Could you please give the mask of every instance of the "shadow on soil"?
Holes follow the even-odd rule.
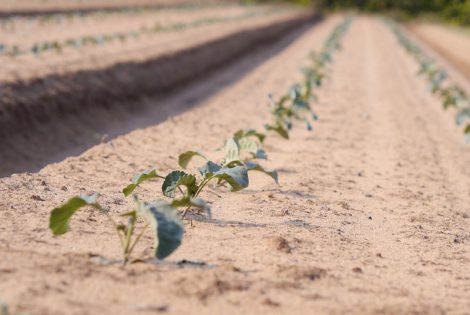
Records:
[[[236,82],[253,69],[281,51],[322,18],[316,15],[288,20],[254,30],[244,31],[178,53],[139,63],[124,63],[105,69],[79,72],[62,76],[55,75],[27,82],[20,82],[3,86],[0,95],[0,161],[0,177],[8,176],[13,173],[37,171],[49,163],[58,162],[69,156],[78,155],[94,145],[137,129],[157,124],[170,117],[191,109],[218,91]]]

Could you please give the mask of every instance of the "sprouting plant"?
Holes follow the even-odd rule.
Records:
[[[179,155],[178,164],[185,170],[194,157],[201,157],[206,161],[204,165],[198,168],[199,174],[195,175],[181,170],[175,170],[162,177],[155,169],[147,170],[134,176],[130,184],[121,190],[125,196],[131,195],[138,186],[145,181],[156,179],[163,179],[161,189],[164,196],[172,201],[158,201],[151,203],[145,203],[134,197],[136,205],[134,209],[119,216],[127,220],[126,224],[115,221],[108,211],[97,202],[98,194],[73,197],[61,206],[52,210],[49,221],[49,227],[55,236],[68,232],[70,219],[81,208],[87,207],[97,210],[106,217],[115,230],[119,239],[125,263],[129,261],[130,256],[144,233],[150,227],[154,233],[155,247],[154,256],[159,259],[164,259],[180,246],[184,231],[184,227],[181,220],[193,207],[211,214],[209,206],[199,196],[212,181],[216,186],[229,186],[232,192],[239,191],[249,186],[248,172],[253,171],[261,172],[269,176],[278,184],[278,172],[267,170],[255,160],[268,158],[263,146],[266,135],[253,129],[240,129],[224,143],[225,157],[217,164],[198,151],[187,151]],[[324,48],[317,57],[312,57],[312,64],[304,73],[304,82],[295,85],[277,102],[270,96],[273,124],[266,124],[266,129],[275,131],[285,138],[289,138],[288,130],[291,128],[293,119],[304,122],[309,130],[313,129],[309,120],[317,118],[309,103],[317,99],[313,91],[313,86],[320,86],[324,77],[324,66],[332,60],[331,56],[334,50],[340,49],[339,40],[351,22],[351,18],[347,17],[334,31],[325,44]],[[88,40],[93,43],[110,40],[114,37],[103,37],[91,39],[85,38],[78,43],[72,40],[66,43],[82,47]],[[142,226],[137,221],[142,217],[146,223]],[[177,208],[185,208],[181,213]],[[149,32],[146,27],[142,32]],[[138,35],[131,32],[131,36]],[[40,48],[35,49],[38,53]]]
[[[307,130],[312,130],[313,128],[310,120],[310,116],[313,120],[317,120],[317,116],[313,111],[309,103],[316,99],[312,93],[310,84],[306,83],[303,87],[299,85],[292,86],[288,93],[277,102],[269,94],[269,98],[271,106],[270,111],[272,119],[271,123],[265,125],[266,130],[276,132],[283,138],[288,139],[289,137],[288,130],[292,129],[293,120],[300,121],[306,125]]]
[[[455,85],[449,87],[443,88],[440,89],[440,95],[443,101],[443,107],[446,109],[450,107],[461,107],[461,105],[465,105],[464,104],[467,99],[467,96],[465,92],[459,87]]]
[[[178,248],[181,243],[184,232],[184,227],[181,221],[180,215],[176,208],[179,204],[175,202],[171,203],[160,201],[149,203],[142,202],[135,197],[136,207],[132,210],[119,216],[127,221],[127,223],[122,223],[115,221],[111,214],[97,201],[99,194],[84,196],[77,196],[73,197],[60,207],[53,209],[50,215],[49,227],[54,235],[63,235],[69,231],[69,223],[73,215],[79,210],[86,207],[98,210],[100,214],[104,215],[110,224],[115,230],[119,240],[123,256],[123,262],[127,264],[134,249],[146,230],[150,227],[153,232],[155,244],[154,256],[159,259],[163,259],[169,255]],[[143,218],[146,222],[137,234],[137,224],[138,218]]]
[[[311,52],[308,57],[309,65],[302,69],[303,77],[303,81],[292,86],[286,94],[281,96],[277,101],[269,94],[271,121],[265,125],[265,129],[276,133],[285,139],[289,139],[289,131],[292,127],[294,121],[298,121],[306,125],[307,130],[313,130],[311,120],[317,120],[318,116],[314,112],[311,107],[311,103],[317,101],[317,97],[313,90],[316,87],[320,87],[327,73],[326,65],[332,62],[332,56],[335,51],[341,48],[339,41],[345,33],[352,21],[352,17],[348,15],[332,32],[325,42],[324,46],[320,52]]]
[[[267,170],[254,160],[259,159],[267,159],[267,155],[261,145],[265,139],[265,135],[252,129],[238,130],[232,138],[227,139],[224,144],[224,149],[225,155],[219,164],[207,159],[201,154],[196,151],[187,151],[181,154],[178,159],[181,167],[185,169],[193,157],[198,156],[203,157],[206,161],[205,165],[198,168],[200,174],[203,178],[203,186],[213,179],[217,178],[219,185],[227,183],[231,186],[232,190],[240,188],[247,188],[249,181],[247,175],[249,171],[259,171],[271,177],[277,184],[278,180],[278,175],[276,171],[271,171]],[[233,178],[229,178],[219,177],[217,174],[222,171],[227,172],[227,170],[237,168],[238,175],[244,174],[241,176],[237,176]],[[235,186],[229,181],[237,178],[244,180],[236,182],[239,184],[246,181],[246,186]],[[198,192],[200,193],[201,189]]]
[[[418,74],[426,77],[430,85],[430,90],[433,94],[438,96],[441,100],[443,108],[447,109],[452,107],[457,109],[457,112],[455,120],[458,125],[462,125],[466,122],[470,120],[470,99],[463,89],[454,84],[452,85],[447,82],[449,78],[448,77],[445,70],[440,68],[435,61],[431,58],[416,44],[409,39],[400,29],[397,24],[389,20],[384,21],[391,29],[396,36],[400,45],[401,45],[413,56],[420,66]],[[463,129],[466,136],[466,142],[470,144],[470,123]]]

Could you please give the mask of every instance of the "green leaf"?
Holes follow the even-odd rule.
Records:
[[[278,179],[278,175],[277,171],[273,170],[274,171],[269,171],[265,169],[260,164],[250,161],[249,161],[245,163],[245,164],[248,171],[258,171],[263,173],[271,177],[276,183],[277,184],[279,184]]]
[[[138,211],[139,215],[145,217],[150,224],[154,233],[155,251],[153,255],[159,259],[164,259],[176,250],[181,244],[184,233],[184,226],[181,220],[178,210],[169,204],[164,202],[156,202],[151,204],[139,204]]]
[[[207,159],[204,155],[197,151],[187,151],[179,155],[178,159],[178,163],[181,168],[186,169],[187,166],[191,160],[194,156],[199,156],[207,160]]]
[[[245,151],[254,155],[255,155],[259,148],[259,146],[257,142],[252,139],[248,138],[244,137],[246,138],[241,138],[239,141],[239,147],[240,151]]]
[[[278,124],[274,126],[267,124],[266,123],[265,128],[268,131],[273,131],[277,133],[283,138],[287,140],[289,139],[289,135],[287,130],[280,125]]]
[[[64,204],[58,208],[54,208],[50,214],[49,227],[54,235],[60,235],[64,234],[68,231],[69,227],[69,221],[76,211],[85,206],[89,206],[97,209],[102,210],[102,208],[96,201],[99,195],[97,194],[86,196],[77,196],[70,199]]]
[[[224,164],[229,164],[235,161],[239,161],[240,159],[240,148],[238,143],[235,139],[231,138],[227,140],[226,140],[224,148],[225,152],[225,155]]]
[[[470,118],[470,108],[466,108],[458,112],[456,116],[456,123],[457,125],[461,125]]]
[[[207,178],[206,174],[212,174],[217,172],[223,167],[211,161],[208,161],[205,165],[199,168],[199,171],[202,176],[206,176]]]
[[[176,190],[179,186],[186,186],[187,190],[189,196],[193,196],[198,188],[196,182],[196,178],[194,175],[188,174],[183,171],[173,171],[166,176],[162,186],[162,191],[165,196],[172,198],[175,196]]]
[[[466,134],[470,135],[470,124],[469,124],[465,127],[464,131]]]
[[[211,217],[211,210],[209,206],[203,199],[199,198],[196,198],[184,197],[180,199],[174,199],[171,204],[172,206],[176,208],[183,207],[195,207],[204,211],[207,212],[208,216]]]
[[[255,137],[261,142],[259,143],[263,143],[266,137],[266,135],[253,129],[241,129],[236,132],[235,132],[233,137],[235,140],[239,140],[243,138],[254,137]]]
[[[123,193],[126,197],[130,195],[142,182],[159,177],[155,169],[151,169],[153,170],[148,170],[141,173],[135,175],[132,179],[131,183],[122,190]]]
[[[254,158],[258,159],[262,159],[266,160],[268,158],[266,152],[262,149],[258,149],[254,155]]]
[[[236,166],[231,168],[227,167],[223,167],[215,173],[211,174],[205,176],[213,176],[213,178],[216,178],[226,182],[231,186],[231,191],[234,192],[241,190],[249,186],[249,182],[247,168],[244,166]]]

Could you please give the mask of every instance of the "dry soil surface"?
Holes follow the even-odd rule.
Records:
[[[118,9],[124,7],[137,7],[142,6],[146,7],[151,6],[161,6],[195,4],[216,3],[228,2],[230,1],[218,0],[82,0],[78,1],[60,0],[3,0],[0,4],[0,12],[28,12],[41,13],[61,11],[67,12],[79,10],[114,9]]]
[[[72,231],[64,237],[52,238],[47,228],[48,215],[52,207],[79,193],[102,192],[102,201],[115,215],[132,207],[132,201],[124,198],[119,191],[134,173],[152,167],[165,171],[176,167],[175,155],[186,149],[199,148],[209,153],[237,128],[260,127],[267,118],[266,94],[270,92],[279,95],[299,78],[298,69],[311,49],[317,49],[339,19],[329,19],[307,32],[281,52],[270,58],[243,77],[188,111],[149,128],[138,130],[33,174],[19,174],[0,180],[0,252],[0,296],[15,310],[41,314],[226,314],[469,314],[470,278],[468,271],[470,260],[470,151],[450,117],[441,111],[439,101],[427,93],[425,83],[416,77],[417,65],[398,45],[392,33],[378,19],[357,17],[343,42],[343,50],[337,53],[329,82],[319,91],[320,102],[316,107],[320,119],[313,132],[295,129],[289,142],[272,135],[267,141],[268,165],[280,171],[280,187],[261,175],[252,176],[250,188],[239,193],[210,191],[203,196],[212,203],[213,220],[187,222],[184,243],[165,265],[139,263],[126,266],[97,264],[96,253],[115,260],[120,257],[115,235],[104,219],[96,213],[83,211],[72,221]],[[143,199],[159,198],[159,183],[146,183],[138,192]],[[206,268],[178,268],[170,263],[183,259],[207,262]],[[137,252],[144,258],[151,254],[151,237],[147,235]],[[160,107],[181,105],[182,98],[176,97]]]
[[[420,39],[430,46],[434,50],[444,56],[457,67],[470,79],[470,36],[468,32],[451,27],[438,24],[419,23],[409,25],[409,29]]]
[[[137,39],[129,39],[125,42],[115,41],[100,45],[77,48],[67,47],[60,53],[49,51],[38,56],[33,54],[26,54],[15,57],[0,54],[0,82],[11,82],[28,80],[53,74],[61,74],[91,69],[101,69],[125,62],[139,62],[175,52],[221,38],[240,31],[247,30],[294,18],[299,16],[299,10],[278,11],[268,7],[261,7],[257,9],[235,6],[230,8],[206,9],[169,14],[167,16],[181,22],[189,22],[211,17],[227,18],[227,20],[204,24],[180,30],[170,31],[141,36]],[[103,24],[93,20],[90,25],[84,25],[84,29],[80,31],[76,30],[78,35],[70,36],[71,32],[64,28],[63,32],[67,34],[62,36],[60,30],[50,34],[44,34],[40,28],[35,32],[38,38],[43,37],[50,40],[68,37],[77,38],[81,35],[112,34],[104,30],[95,31],[102,27],[107,28]],[[124,27],[128,31],[140,29],[121,25],[127,17],[119,17],[107,25],[115,31]],[[34,41],[34,35],[29,41]]]

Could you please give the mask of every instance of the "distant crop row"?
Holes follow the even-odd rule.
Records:
[[[165,11],[171,11],[175,12],[182,11],[192,11],[207,8],[214,8],[230,6],[230,4],[220,4],[188,3],[183,4],[169,5],[160,5],[157,7],[139,7],[117,8],[110,10],[76,11],[72,11],[65,13],[59,13],[45,14],[34,16],[14,16],[0,19],[0,29],[7,31],[13,31],[20,25],[28,25],[36,28],[47,25],[56,24],[60,25],[77,21],[82,21],[86,19],[103,19],[108,17],[119,16],[124,18],[128,16],[145,14],[150,13],[161,13]]]
[[[69,48],[81,49],[86,47],[95,46],[116,42],[124,42],[128,40],[140,38],[144,36],[149,36],[166,32],[181,31],[206,25],[239,21],[251,18],[268,16],[281,13],[282,11],[278,9],[261,12],[250,12],[231,17],[215,17],[198,19],[190,22],[182,22],[169,25],[162,25],[157,22],[153,26],[149,27],[144,26],[136,30],[120,32],[115,32],[110,34],[94,35],[89,35],[63,40],[54,40],[38,42],[27,48],[20,47],[19,45],[12,45],[0,44],[0,55],[5,55],[13,57],[30,54],[33,54],[38,56],[47,52],[52,52],[61,53],[64,49]]]
[[[226,188],[233,193],[249,187],[249,173],[254,171],[264,173],[278,183],[278,173],[274,170],[268,170],[259,162],[268,158],[263,144],[270,134],[277,134],[285,139],[289,139],[289,132],[296,123],[305,124],[308,130],[312,130],[312,123],[318,118],[310,106],[317,100],[313,89],[321,86],[328,74],[328,66],[332,61],[333,53],[340,48],[340,41],[353,19],[349,16],[337,26],[328,38],[320,52],[312,52],[309,56],[309,65],[304,68],[302,81],[293,85],[286,93],[276,100],[271,95],[269,99],[271,104],[270,120],[265,126],[265,132],[249,129],[239,130],[223,142],[224,158],[215,162],[205,153],[195,150],[189,150],[180,154],[178,158],[179,169],[171,171],[163,176],[156,168],[135,175],[130,184],[123,188],[122,192],[126,197],[133,195],[135,202],[135,208],[118,216],[127,221],[123,223],[115,220],[108,210],[98,202],[98,194],[86,196],[75,196],[59,207],[53,209],[50,215],[49,226],[54,235],[62,235],[68,231],[70,218],[82,207],[92,207],[105,216],[116,231],[122,250],[124,264],[130,261],[132,252],[144,233],[149,229],[153,232],[155,244],[154,256],[159,259],[164,259],[180,246],[184,233],[183,219],[191,212],[198,211],[211,217],[211,210],[206,201],[200,197],[210,184],[215,189]],[[161,194],[165,199],[148,203],[140,200],[134,193],[143,182],[161,180]],[[196,174],[187,171],[188,166],[194,158],[204,161]],[[138,224],[139,217],[145,220],[145,224]]]
[[[456,124],[464,126],[464,132],[466,136],[466,142],[470,144],[470,98],[464,90],[459,86],[451,81],[444,69],[440,67],[434,59],[428,56],[424,50],[423,50],[405,34],[397,24],[391,20],[384,21],[389,26],[396,36],[401,46],[405,48],[407,52],[411,54],[420,65],[420,69],[417,74],[425,77],[429,83],[429,88],[432,94],[437,96],[441,101],[444,109],[453,108],[457,111],[455,119]]]

